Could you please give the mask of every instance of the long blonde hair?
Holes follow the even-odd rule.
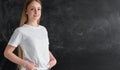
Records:
[[[26,0],[25,4],[24,5],[21,18],[20,22],[20,26],[21,26],[27,23],[28,19],[28,17],[26,13],[27,8],[30,3],[34,1],[38,2],[41,6],[42,8],[42,4],[40,0]],[[23,52],[21,47],[19,45],[18,50],[18,56],[21,58],[23,58]],[[18,68],[20,70],[21,70],[21,66],[18,65],[17,69]],[[40,20],[40,19],[36,22],[39,24]]]

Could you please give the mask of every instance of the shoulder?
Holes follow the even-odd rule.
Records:
[[[21,26],[17,27],[14,31],[15,32],[21,32],[25,29],[24,28],[23,26]]]
[[[40,25],[44,32],[48,33],[48,31],[46,27],[42,25]]]
[[[43,28],[47,28],[45,26],[41,25],[39,25]]]
[[[41,28],[42,28],[46,30],[48,29],[44,26],[42,24],[41,26],[40,24]]]

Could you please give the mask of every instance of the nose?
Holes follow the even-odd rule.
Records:
[[[35,8],[35,14],[39,13],[38,12],[37,8],[36,10]]]

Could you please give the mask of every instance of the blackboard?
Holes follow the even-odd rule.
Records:
[[[120,63],[120,1],[118,0],[68,0],[42,0],[43,7],[42,11],[41,22],[40,24],[46,27],[48,31],[50,44],[50,49],[56,58],[57,60],[57,64],[52,70],[103,70],[116,70],[120,69],[119,67]],[[15,69],[16,65],[10,62],[6,59],[4,58],[3,53],[5,47],[11,35],[15,28],[19,26],[19,23],[23,6],[24,0],[1,0],[0,3],[0,57],[0,70],[7,70],[9,69],[6,69],[11,67],[11,70]]]

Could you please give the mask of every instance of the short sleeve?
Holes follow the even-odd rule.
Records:
[[[11,37],[8,43],[8,44],[13,46],[16,47],[21,43],[22,39],[22,34],[19,29],[20,28],[16,28]]]

